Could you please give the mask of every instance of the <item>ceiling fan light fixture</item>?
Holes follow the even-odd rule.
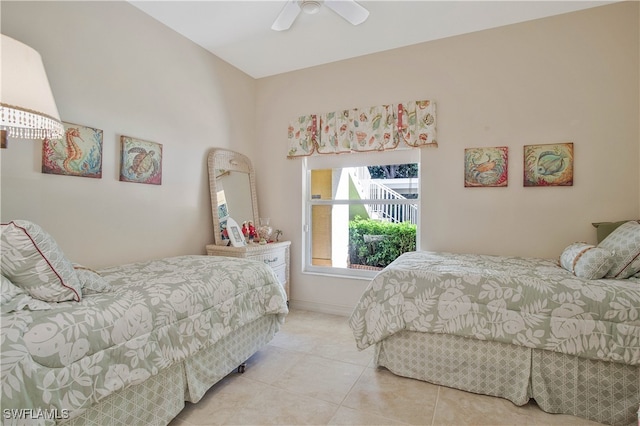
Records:
[[[318,13],[323,4],[347,21],[354,25],[358,25],[365,21],[369,15],[369,11],[354,0],[287,0],[283,8],[271,27],[274,31],[284,31],[290,28],[300,13],[303,11],[307,14],[313,14]]]
[[[321,7],[320,1],[314,0],[302,0],[300,6],[302,10],[302,11],[306,13],[307,14],[316,14],[320,9],[320,5]]]

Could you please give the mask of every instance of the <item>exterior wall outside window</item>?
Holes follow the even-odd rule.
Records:
[[[393,198],[384,198],[379,189],[375,191],[366,189],[364,193],[362,187],[369,183],[374,187],[384,186],[384,180],[361,177],[362,170],[368,176],[367,166],[393,164],[420,163],[420,150],[414,149],[389,153],[337,155],[308,158],[303,160],[303,175],[307,177],[303,187],[305,204],[303,221],[304,225],[304,272],[311,273],[365,277],[372,277],[379,268],[350,264],[350,252],[349,223],[357,217],[364,219],[372,219],[384,223],[396,221],[388,212],[402,212],[412,209],[413,214],[397,221],[407,220],[417,224],[419,212],[419,177],[403,179],[406,191],[417,198],[405,199],[393,189],[386,191],[395,194]],[[370,246],[373,250],[377,244],[374,236],[370,240]],[[420,240],[416,229],[416,242]],[[394,182],[395,178],[385,181]]]

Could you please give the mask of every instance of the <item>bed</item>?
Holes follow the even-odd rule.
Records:
[[[396,374],[462,390],[505,398],[517,405],[525,405],[532,397],[545,412],[570,414],[606,424],[636,425],[640,398],[640,269],[640,223],[628,222],[596,246],[580,243],[569,246],[558,260],[483,255],[430,252],[412,252],[403,254],[374,278],[361,297],[349,320],[359,349],[375,345],[374,363]],[[611,246],[623,238],[625,248]]]
[[[2,225],[1,405],[4,424],[15,424],[166,424],[183,409],[185,401],[197,402],[211,386],[231,372],[272,339],[281,326],[288,311],[284,291],[272,270],[264,263],[247,259],[205,256],[180,256],[135,263],[94,271],[72,263],[66,259],[51,237],[34,224],[24,221],[14,221]]]

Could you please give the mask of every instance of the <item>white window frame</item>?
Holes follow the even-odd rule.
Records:
[[[421,149],[404,149],[391,151],[336,155],[318,155],[302,158],[302,181],[303,195],[302,200],[303,204],[302,209],[303,238],[302,269],[302,274],[325,275],[369,280],[376,275],[378,271],[312,265],[311,260],[312,251],[311,230],[311,211],[313,205],[339,205],[360,204],[362,201],[338,200],[311,200],[311,170],[318,169],[328,169],[379,165],[419,163],[419,169],[418,181],[419,185],[417,198],[409,201],[417,204],[418,208],[416,232],[416,250],[419,250],[420,240],[420,200],[422,189],[420,178],[421,170]],[[384,204],[390,200],[382,200]]]

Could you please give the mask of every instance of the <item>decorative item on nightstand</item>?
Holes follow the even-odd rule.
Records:
[[[251,220],[244,222],[242,228],[242,232],[247,242],[254,242],[256,238],[258,235],[256,230]]]
[[[242,234],[241,229],[235,220],[228,216],[227,221],[227,225],[226,230],[230,241],[233,247],[241,247],[247,245],[244,237]]]
[[[273,229],[270,225],[270,218],[263,218],[259,218],[260,224],[258,230],[258,234],[260,238],[260,244],[264,244],[268,243],[272,234]]]

